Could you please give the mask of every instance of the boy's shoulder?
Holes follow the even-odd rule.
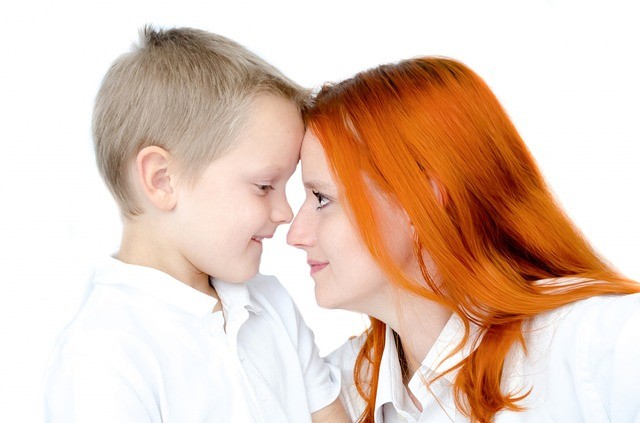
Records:
[[[353,371],[356,359],[367,337],[367,333],[366,331],[357,336],[355,336],[348,339],[339,347],[325,357],[326,361],[340,368],[344,375],[349,379],[353,380]]]
[[[366,406],[366,403],[359,393],[355,383],[354,374],[355,363],[358,355],[366,339],[367,333],[364,332],[358,336],[352,337],[345,341],[342,345],[325,357],[325,361],[339,368],[341,375],[341,391],[340,398],[345,409],[354,422],[359,418]]]
[[[277,277],[270,275],[266,275],[258,273],[258,274],[245,283],[251,296],[260,301],[265,301],[271,303],[294,303],[288,291],[284,287]]]
[[[57,348],[60,354],[85,354],[103,356],[107,357],[127,343],[136,343],[140,338],[140,313],[136,311],[127,297],[117,289],[110,289],[92,282],[89,293],[76,315],[63,332],[58,342]]]
[[[203,294],[191,293],[192,289],[157,270],[140,266],[127,265],[112,258],[108,258],[97,263],[89,283],[88,292],[76,315],[63,332],[58,342],[59,353],[81,353],[102,355],[126,348],[142,348],[149,337],[162,337],[162,328],[169,329],[173,326],[180,325],[180,316],[184,315],[183,310],[195,305],[202,309],[212,310],[214,299],[210,300],[211,307],[207,305]]]
[[[296,338],[299,331],[305,324],[301,314],[295,302],[289,293],[276,277],[269,275],[258,274],[243,284],[217,281],[213,283],[223,304],[233,313],[245,314],[240,309],[251,311],[248,323],[255,330],[280,330],[284,328],[291,339]]]
[[[279,280],[278,278],[272,275],[264,275],[259,273],[244,284],[248,294],[250,303],[258,309],[260,314],[265,314],[281,320],[290,321],[293,319],[298,320],[299,311],[295,302],[289,293]]]

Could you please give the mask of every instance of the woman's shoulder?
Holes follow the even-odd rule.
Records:
[[[533,319],[533,325],[539,327],[552,325],[556,327],[556,331],[563,330],[575,332],[581,328],[585,328],[588,332],[598,333],[599,337],[593,341],[615,338],[624,333],[625,326],[636,324],[640,316],[640,293],[623,295],[606,295],[596,296],[569,304],[547,313],[541,315]]]
[[[515,352],[516,361],[525,366],[527,375],[537,374],[542,375],[544,384],[552,391],[564,392],[564,402],[571,402],[571,397],[567,392],[574,392],[576,399],[588,396],[592,399],[581,404],[596,415],[609,415],[613,421],[632,421],[640,415],[640,403],[633,396],[640,392],[640,300],[640,294],[596,296],[567,305],[532,319],[525,332],[526,352]]]
[[[594,369],[606,363],[636,362],[640,354],[640,293],[636,294],[598,296],[577,302],[567,307],[565,314],[558,326],[558,331],[567,337],[571,336],[574,340],[571,350],[577,345],[581,345],[589,359],[589,367]],[[633,366],[640,369],[638,365]]]
[[[575,353],[605,354],[613,348],[622,340],[629,338],[638,340],[640,335],[640,293],[638,294],[596,296],[569,304],[554,310],[535,316],[525,327],[525,334],[532,344],[550,342],[543,349],[559,350],[564,349]]]

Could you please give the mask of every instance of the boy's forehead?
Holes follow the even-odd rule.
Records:
[[[304,132],[303,124],[295,104],[290,101],[269,96],[257,100],[250,109],[248,117],[230,148],[219,160],[226,162],[230,171],[239,170],[255,173],[278,175],[285,173],[293,173],[299,160],[301,143]]]
[[[301,115],[299,106],[294,101],[274,95],[268,94],[263,94],[256,97],[247,111],[245,118],[245,128],[249,129],[260,130],[265,126],[271,126],[280,125],[286,127],[294,127],[304,132],[304,122]]]
[[[214,161],[223,166],[226,172],[238,172],[266,179],[277,178],[283,175],[290,176],[294,172],[299,160],[299,143],[277,143],[277,145],[272,145],[268,139],[263,142],[259,143],[248,142],[239,144],[224,156]]]
[[[267,166],[254,168],[255,173],[259,174],[261,176],[269,179],[278,177],[284,174],[291,175],[295,169],[295,164],[292,166],[287,167],[279,166]]]

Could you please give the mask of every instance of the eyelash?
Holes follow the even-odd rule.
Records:
[[[312,191],[313,195],[315,196],[318,201],[318,206],[317,204],[316,210],[322,209],[323,208],[329,205],[330,201],[326,196],[317,191]]]
[[[269,192],[270,191],[274,190],[274,188],[272,185],[268,185],[256,184],[256,185],[260,191],[264,192],[265,194]]]

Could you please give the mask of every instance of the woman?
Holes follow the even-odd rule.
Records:
[[[640,284],[621,275],[599,257],[555,202],[530,153],[492,92],[476,74],[459,62],[443,58],[421,58],[380,66],[338,84],[323,87],[307,116],[307,131],[301,153],[303,181],[308,195],[288,234],[289,243],[306,251],[316,285],[316,297],[320,306],[353,310],[371,315],[371,327],[361,337],[351,340],[328,358],[343,369],[343,399],[353,418],[362,422],[431,421],[563,421],[639,421],[640,413]]]

